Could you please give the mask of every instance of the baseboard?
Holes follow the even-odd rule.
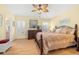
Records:
[[[18,38],[16,39],[15,40],[21,39],[19,40],[24,39],[29,39],[27,38]]]

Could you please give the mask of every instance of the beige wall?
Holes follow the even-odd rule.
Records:
[[[74,27],[75,23],[76,25],[77,23],[79,28],[79,5],[75,7],[73,7],[73,8],[69,10],[64,12],[64,13],[54,17],[51,19],[51,23],[49,23],[53,25],[50,27],[57,25],[59,25],[57,24],[61,21],[60,20],[64,19],[64,17],[67,17],[70,21],[68,25]],[[53,23],[55,24],[52,24]]]
[[[6,30],[5,23],[6,25],[6,20],[11,20],[15,21],[15,25],[17,21],[17,20],[21,20],[25,21],[26,25],[25,30],[26,28],[26,35],[24,35],[20,37],[21,36],[16,36],[16,30],[15,32],[16,29],[14,25],[13,30],[13,32],[12,30],[13,36],[14,39],[21,38],[27,38],[28,37],[27,33],[28,35],[28,29],[30,29],[29,26],[29,22],[30,18],[32,20],[38,20],[38,25],[42,25],[43,22],[48,22],[49,26],[49,29],[52,30],[56,24],[57,26],[59,22],[59,21],[63,19],[65,18],[63,17],[67,17],[70,21],[71,22],[67,25],[73,26],[75,26],[73,25],[77,23],[79,26],[79,6],[74,7],[71,9],[66,11],[61,14],[51,18],[50,20],[46,19],[48,20],[44,19],[40,19],[30,16],[29,17],[25,16],[15,16],[17,15],[13,16],[10,12],[10,10],[8,10],[8,8],[4,5],[0,5],[0,13],[3,17],[3,26],[0,27],[0,39],[5,39],[6,37]]]

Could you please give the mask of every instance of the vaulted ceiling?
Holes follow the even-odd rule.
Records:
[[[7,6],[13,15],[27,16],[31,16],[38,17],[40,15],[36,14],[38,13],[32,12],[33,7],[32,4],[9,4],[5,5]],[[41,16],[43,18],[51,18],[52,17],[60,14],[67,10],[68,10],[74,6],[76,5],[68,4],[49,4],[48,7],[49,12],[47,13],[42,13]]]

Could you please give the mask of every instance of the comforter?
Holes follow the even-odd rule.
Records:
[[[41,32],[37,33],[36,37],[38,42],[39,42],[41,38],[40,37],[42,33],[43,39],[43,53],[46,54],[48,53],[48,51],[61,48],[64,48],[75,45],[76,43],[74,39],[74,35],[70,34],[60,34],[48,32]]]

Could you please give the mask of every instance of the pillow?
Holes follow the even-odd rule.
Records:
[[[0,40],[0,44],[6,43],[10,40],[8,39],[3,39],[5,40]]]
[[[64,27],[61,32],[63,34],[74,34],[75,29],[70,28],[68,27]]]
[[[71,30],[66,27],[64,27],[61,32],[62,34],[66,34],[70,32],[70,31]]]
[[[70,34],[74,34],[75,30],[76,29],[72,29],[70,32]]]
[[[58,28],[60,29],[55,29],[54,33],[61,33],[62,28]]]
[[[62,26],[58,28],[55,28],[53,32],[55,33],[64,34],[74,34],[75,29],[70,27],[64,26]]]

